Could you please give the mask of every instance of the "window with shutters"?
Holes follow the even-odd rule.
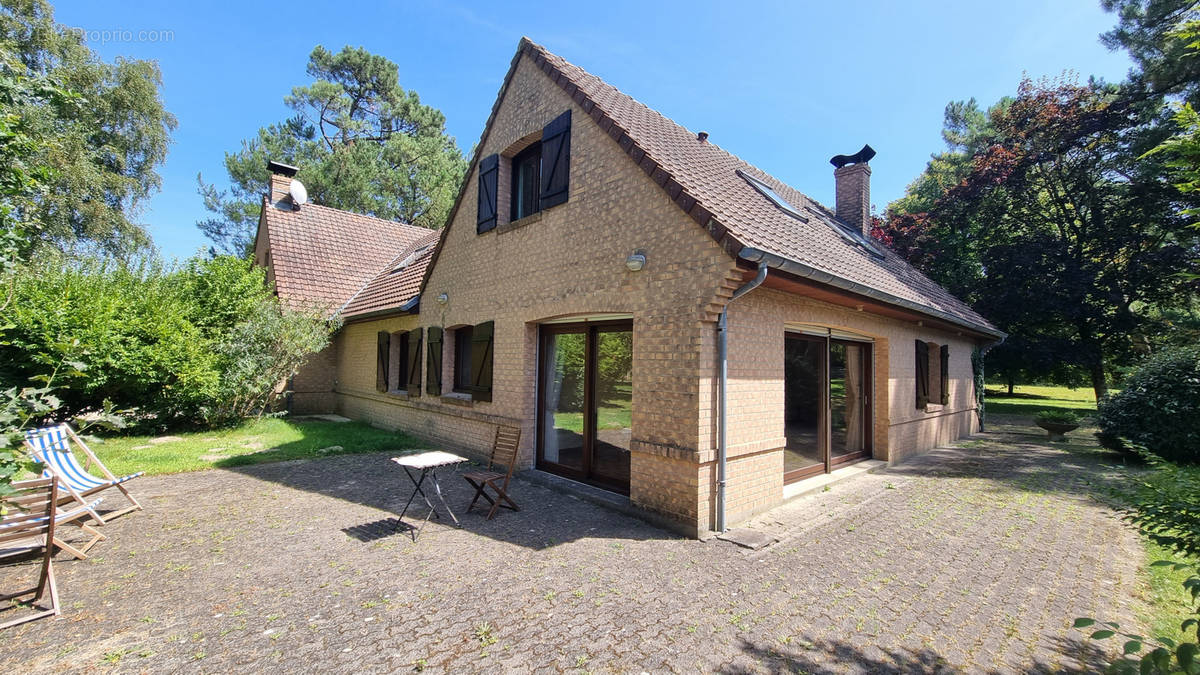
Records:
[[[452,341],[453,361],[449,369],[452,374],[452,391],[459,395],[469,395],[473,401],[492,401],[493,350],[494,322],[489,321],[472,326],[465,326],[449,331],[447,338]]]
[[[388,393],[407,393],[409,380],[408,371],[409,366],[410,336],[407,331],[391,333],[389,342],[388,377]]]
[[[942,390],[943,380],[941,372],[941,345],[934,343],[927,343],[928,359],[928,366],[926,370],[928,395],[928,404],[937,405],[941,405],[942,401]]]
[[[915,396],[916,408],[923,410],[929,405],[929,344],[921,340],[916,340],[914,377],[915,385]]]
[[[511,220],[518,220],[539,211],[540,207],[539,197],[540,193],[540,175],[542,156],[541,145],[539,141],[518,154],[513,158],[511,166],[512,174],[510,203],[511,207]]]
[[[507,225],[529,217],[568,200],[570,177],[570,159],[571,113],[567,110],[544,127],[540,134],[534,132],[515,143],[501,155],[493,154],[479,160],[477,193],[478,197],[477,232],[481,234],[501,226],[499,232],[505,232]],[[502,186],[506,186],[503,195],[497,194]]]
[[[949,380],[949,346],[916,340],[916,405],[918,409],[928,410],[930,405],[937,406],[950,405]]]
[[[466,326],[453,331],[455,360],[453,366],[454,379],[453,384],[453,391],[460,393],[471,393],[471,375],[470,371],[472,338],[473,326]]]

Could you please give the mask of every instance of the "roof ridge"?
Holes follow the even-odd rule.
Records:
[[[310,207],[349,214],[359,218],[364,218],[373,220],[392,225],[397,225],[403,227],[424,230],[431,232],[436,232],[437,230],[427,227],[410,223],[402,220],[392,220],[369,214],[329,206],[312,202],[308,202],[301,207]]]

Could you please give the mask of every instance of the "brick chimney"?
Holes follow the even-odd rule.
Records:
[[[278,208],[292,210],[294,207],[289,196],[289,189],[293,178],[298,172],[299,168],[274,161],[269,161],[267,167],[271,175],[269,199],[270,203]]]
[[[844,166],[835,170],[836,192],[836,215],[848,224],[859,229],[866,235],[870,230],[870,181],[871,169],[867,163]]]
[[[871,224],[870,201],[870,180],[871,170],[867,162],[877,154],[869,145],[864,145],[863,149],[853,155],[837,155],[829,161],[835,166],[836,200],[836,216],[853,227],[860,229],[864,235],[869,235]]]

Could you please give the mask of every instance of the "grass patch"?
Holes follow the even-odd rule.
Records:
[[[155,436],[126,436],[108,437],[89,445],[109,468],[118,475],[142,471],[150,475],[174,473],[346,454],[392,450],[396,451],[428,447],[426,443],[401,432],[386,431],[358,422],[297,421],[278,418],[248,420],[237,426],[224,429],[172,434],[182,440],[154,443]]]
[[[985,388],[987,413],[991,414],[1031,416],[1042,410],[1053,409],[1071,410],[1085,416],[1096,412],[1096,403],[1093,391],[1089,388],[1071,388],[1063,386],[1017,385],[1012,396],[1008,395],[1006,387],[1002,388],[991,386]]]
[[[1150,540],[1144,540],[1147,564],[1145,571],[1149,589],[1147,600],[1149,616],[1142,617],[1153,637],[1167,637],[1177,642],[1194,638],[1195,633],[1190,630],[1186,637],[1180,629],[1180,625],[1185,619],[1195,617],[1190,608],[1190,596],[1181,584],[1191,573],[1187,570],[1175,570],[1170,567],[1153,567],[1148,564],[1160,560],[1170,560],[1174,562],[1187,562],[1186,560]]]

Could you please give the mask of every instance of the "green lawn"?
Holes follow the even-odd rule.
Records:
[[[988,414],[1016,415],[1031,416],[1042,410],[1054,408],[1075,410],[1082,415],[1088,415],[1096,412],[1096,403],[1093,392],[1090,388],[1071,388],[1059,386],[1019,385],[1015,387],[1013,396],[1008,395],[1007,388],[995,385],[985,387],[986,407]]]
[[[1192,574],[1187,570],[1176,570],[1171,567],[1156,567],[1148,566],[1145,570],[1148,586],[1147,602],[1149,610],[1149,616],[1143,618],[1150,630],[1150,635],[1156,637],[1163,636],[1179,643],[1185,636],[1179,625],[1186,619],[1195,617],[1190,608],[1190,594],[1181,584]],[[1148,563],[1160,560],[1169,560],[1177,562],[1187,561],[1148,539],[1144,541]],[[1195,634],[1192,630],[1186,636],[1194,640]]]
[[[151,475],[183,472],[343,454],[428,447],[428,444],[402,433],[383,430],[358,422],[296,421],[278,418],[248,421],[236,427],[207,431],[179,433],[168,436],[121,436],[98,439],[88,444],[109,468],[118,475],[141,471]]]

